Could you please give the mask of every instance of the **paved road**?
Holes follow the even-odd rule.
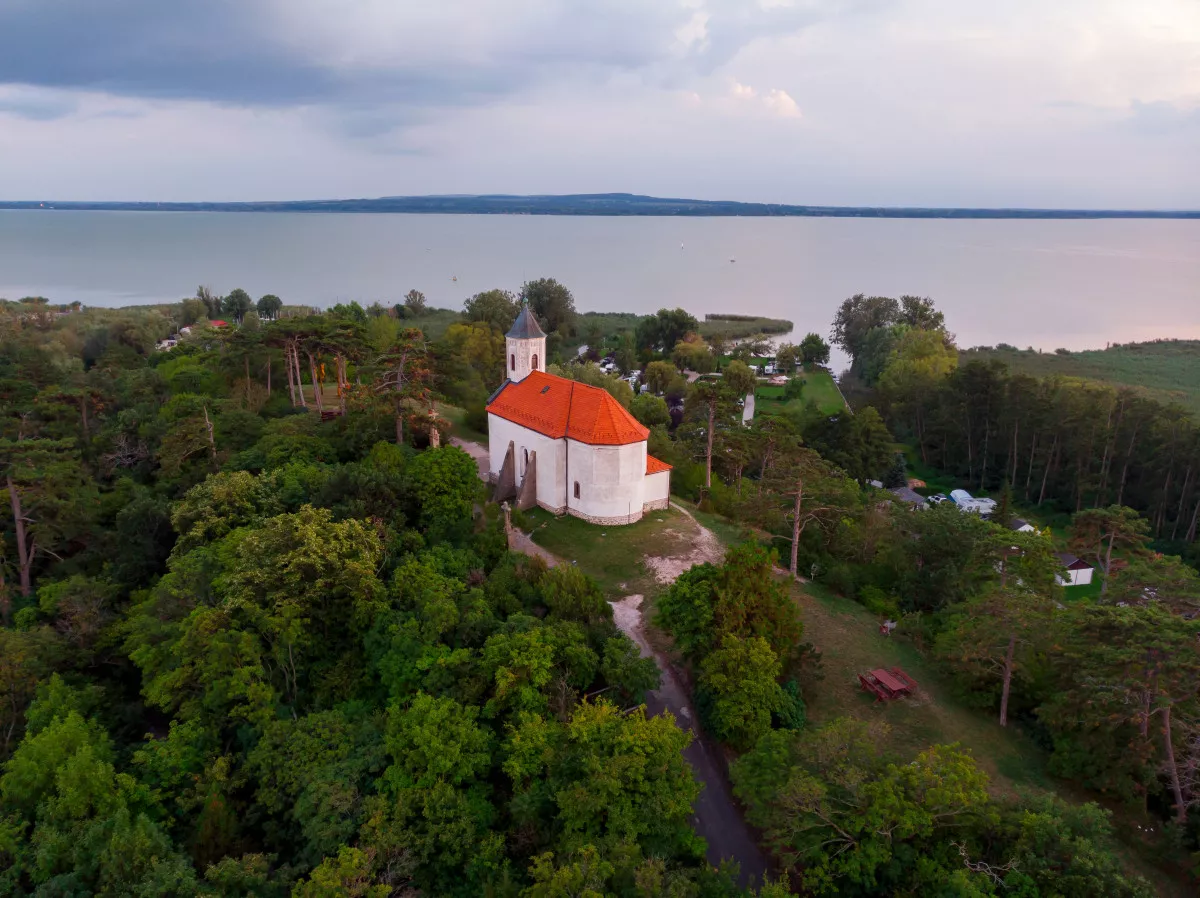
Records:
[[[754,417],[755,411],[755,396],[753,391],[746,395],[744,405],[742,420],[744,425],[749,426]]]
[[[640,607],[643,600],[642,595],[632,595],[612,604],[616,624],[637,645],[642,656],[654,658],[662,676],[660,687],[647,695],[647,711],[654,716],[670,710],[680,728],[691,730],[694,737],[684,754],[702,788],[694,807],[693,827],[707,842],[707,860],[716,867],[723,860],[732,858],[740,864],[739,883],[745,887],[761,884],[768,869],[767,861],[746,824],[730,791],[724,762],[718,748],[703,736],[689,701],[687,691],[673,667],[651,647],[644,634]]]

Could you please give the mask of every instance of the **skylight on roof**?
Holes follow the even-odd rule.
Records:
[[[550,385],[545,385],[540,392],[544,394],[548,392],[550,388]]]

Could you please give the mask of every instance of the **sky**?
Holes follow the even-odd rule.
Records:
[[[1200,209],[1200,2],[1191,0],[419,0],[0,0],[0,199],[234,201],[442,194],[630,192],[666,196],[805,204]]]

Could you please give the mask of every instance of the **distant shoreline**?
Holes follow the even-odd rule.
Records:
[[[902,219],[1005,219],[1030,220],[1135,219],[1200,220],[1200,210],[1117,210],[810,206],[650,197],[630,194],[583,194],[554,196],[523,196],[507,195],[390,197],[367,199],[313,200],[266,202],[144,202],[0,201],[0,210],[162,212],[467,214],[594,216],[713,217],[820,217]]]

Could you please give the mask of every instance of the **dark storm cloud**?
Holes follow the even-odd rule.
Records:
[[[0,82],[73,89],[100,90],[116,94],[155,98],[187,98],[251,104],[289,104],[311,101],[329,94],[335,85],[329,73],[273,45],[269,35],[262,34],[262,20],[257,3],[223,0],[0,0]]]
[[[232,105],[285,107],[305,104],[449,106],[479,104],[527,87],[556,82],[566,75],[600,80],[613,74],[662,68],[652,76],[669,83],[688,71],[711,72],[756,37],[793,31],[821,17],[872,4],[877,0],[803,0],[795,5],[767,8],[740,0],[710,0],[696,8],[667,0],[560,0],[514,5],[485,0],[422,0],[377,6],[347,2],[339,6],[315,0],[19,0],[0,0],[0,82],[158,99],[197,99]],[[700,15],[703,38],[681,47],[676,32]]]

